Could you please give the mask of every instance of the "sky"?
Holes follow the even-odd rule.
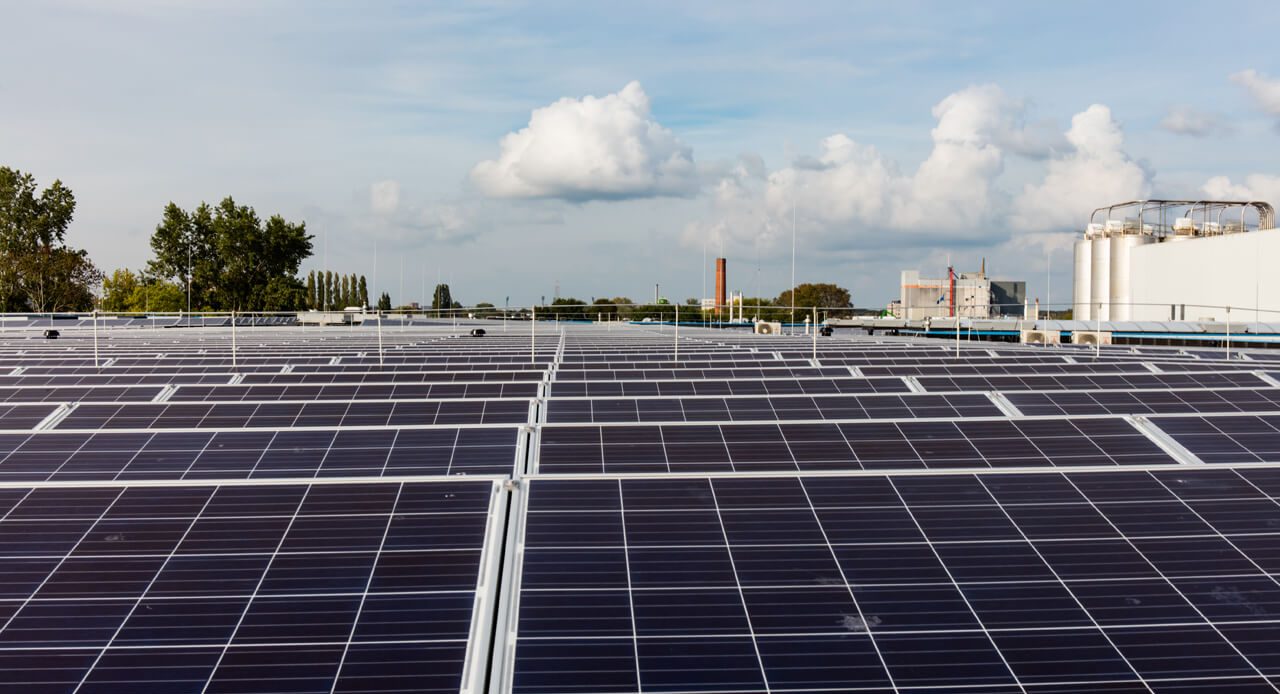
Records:
[[[364,274],[398,304],[429,296],[436,281],[448,282],[459,302],[526,305],[556,296],[649,298],[655,289],[674,300],[708,295],[713,257],[728,257],[730,288],[774,297],[791,283],[793,229],[796,282],[832,282],[851,289],[855,305],[876,307],[897,296],[901,269],[942,277],[949,259],[964,271],[985,261],[993,277],[1027,280],[1029,295],[1059,304],[1070,300],[1071,244],[1096,207],[1142,198],[1252,198],[1280,204],[1280,58],[1268,39],[1280,18],[1280,4],[1269,2],[743,2],[315,2],[0,1],[0,163],[73,188],[79,204],[68,238],[105,270],[145,267],[149,237],[168,202],[188,207],[230,196],[260,212],[306,222],[317,252],[302,268]]]

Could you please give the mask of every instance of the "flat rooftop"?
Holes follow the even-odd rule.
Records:
[[[15,691],[330,692],[1233,692],[1276,691],[1280,635],[1280,351],[1192,347],[1013,345],[838,332],[832,337],[768,336],[683,326],[476,321],[324,327],[211,323],[178,329],[125,320],[61,322],[59,339],[43,339],[44,325],[5,324],[0,339],[0,681]]]

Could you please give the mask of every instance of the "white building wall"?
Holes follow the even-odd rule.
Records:
[[[1202,308],[1195,305],[1232,307],[1231,321],[1260,321],[1280,322],[1280,229],[1266,230],[1151,244],[1132,248],[1130,252],[1130,294],[1134,305],[1131,316],[1133,320],[1170,320],[1170,306],[1186,304],[1185,315],[1186,320],[1226,320],[1226,311],[1221,308]]]

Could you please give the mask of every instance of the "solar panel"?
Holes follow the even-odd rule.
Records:
[[[910,390],[905,381],[896,377],[880,378],[834,378],[682,380],[664,381],[596,381],[554,382],[549,389],[552,397],[620,397],[657,396],[672,397],[702,395],[750,395],[843,394],[905,392]]]
[[[509,428],[453,428],[249,431],[245,430],[117,433],[113,432],[81,433],[44,432],[24,435],[0,435],[0,480],[11,482],[105,480],[176,480],[425,475],[512,475],[517,453],[517,430]]]
[[[1280,416],[1264,356],[1117,347],[1100,350],[963,344],[891,337],[819,337],[816,367],[811,336],[751,336],[742,330],[681,328],[678,353],[671,329],[657,326],[545,326],[530,361],[529,323],[476,340],[459,335],[482,321],[397,321],[396,329],[270,327],[246,317],[234,353],[228,329],[145,330],[150,321],[114,320],[96,352],[86,335],[92,320],[66,321],[63,341],[40,340],[32,326],[0,334],[0,428],[0,479],[0,691],[230,691],[671,692],[1029,692],[1275,692],[1280,594]]]
[[[1280,512],[1274,500],[1228,474],[1198,472],[792,478],[530,481],[513,651],[504,677],[512,692],[769,691],[1125,691],[1178,683],[1189,691],[1243,691],[1268,688],[1276,626],[1256,612],[1280,599],[1280,588],[1269,574],[1270,555],[1244,537],[1197,517],[1196,504],[1228,482],[1226,498],[1265,504],[1264,516]],[[1173,531],[1133,523],[1133,506],[1177,508],[1194,519]]]
[[[7,430],[26,430],[35,427],[59,409],[60,405],[40,404],[0,404],[0,429]]]
[[[651,474],[728,472],[916,469],[1153,465],[1175,463],[1156,444],[1122,419],[1062,419],[1058,420],[1013,420],[764,425],[760,424],[639,426],[546,426],[541,431],[537,472],[543,474],[638,473]]]
[[[490,618],[480,607],[492,601],[481,593],[496,565],[493,548],[486,550],[486,530],[501,509],[495,482],[405,483],[376,484],[172,487],[105,487],[6,489],[0,525],[0,598],[5,686],[14,691],[457,691],[478,673],[467,671],[468,661],[483,660],[485,653],[468,652],[469,637]]]
[[[549,423],[591,422],[665,422],[819,420],[980,417],[1000,416],[1003,412],[983,394],[936,395],[930,394],[860,396],[856,395],[807,396],[664,398],[630,399],[551,399],[547,406]]]
[[[528,420],[528,400],[444,400],[436,401],[279,402],[138,404],[81,404],[55,425],[56,429],[85,429],[254,428],[435,425],[523,423]]]
[[[926,391],[1037,390],[1137,389],[1144,388],[1205,388],[1256,387],[1270,385],[1254,373],[1238,371],[1236,372],[1160,374],[1146,372],[1136,373],[1093,375],[968,376],[946,377],[922,376],[917,380]]]

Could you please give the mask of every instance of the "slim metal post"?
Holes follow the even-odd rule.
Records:
[[[1103,303],[1099,301],[1096,322],[1095,347],[1095,358],[1100,359],[1101,331],[1101,310]]]
[[[381,323],[382,316],[380,310],[377,314],[377,335],[378,339],[379,361],[380,366],[384,365],[383,348],[383,343]]]
[[[95,368],[100,369],[98,339],[98,311],[95,309],[93,313],[93,324],[94,346],[94,358]]]
[[[813,335],[813,358],[816,362],[817,356],[817,339],[818,331],[817,312],[816,305],[813,309],[812,331]]]
[[[233,309],[231,313],[232,359],[233,372],[237,370],[237,362],[236,319],[236,313]]]
[[[1231,306],[1226,307],[1226,359],[1230,361],[1231,355],[1231,327],[1230,320]]]
[[[536,305],[531,308],[531,318],[530,322],[531,328],[531,350],[530,354],[531,358],[531,363],[536,363]]]
[[[675,317],[674,340],[674,360],[678,361],[679,335],[679,304],[675,303]]]

